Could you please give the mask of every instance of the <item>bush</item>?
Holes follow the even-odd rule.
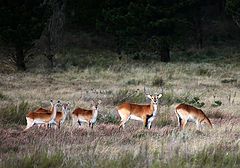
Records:
[[[115,115],[111,113],[105,115],[99,114],[98,116],[98,120],[100,123],[109,124],[118,124],[120,122],[120,118],[117,117],[117,112]]]
[[[211,104],[212,107],[218,107],[222,105],[222,102],[220,101],[214,101],[214,104]]]
[[[146,102],[146,97],[144,93],[140,93],[136,90],[137,91],[125,89],[122,89],[120,90],[113,95],[112,101],[114,105],[120,105],[125,102],[133,103],[137,103],[137,104]]]
[[[152,86],[160,86],[160,87],[164,85],[164,81],[163,81],[162,77],[155,77],[152,82]]]
[[[205,104],[204,102],[200,102],[200,98],[198,97],[193,97],[191,100],[190,96],[187,95],[187,96],[177,98],[176,101],[178,103],[184,103],[192,105],[199,108],[203,107]]]
[[[16,105],[12,104],[4,107],[0,110],[0,114],[1,118],[0,119],[3,124],[13,124],[11,123],[20,124],[26,124],[26,119],[25,119],[27,114],[30,110],[30,107],[28,103],[23,101],[18,105]]]
[[[168,105],[169,106],[175,103],[176,101],[176,96],[171,92],[172,93],[166,92],[168,93],[164,93],[163,95],[159,100],[159,104],[162,105]]]
[[[126,85],[136,85],[140,84],[140,81],[138,81],[134,79],[129,79],[126,83]]]
[[[196,73],[197,75],[202,76],[210,76],[211,74],[209,70],[210,69],[201,68],[197,70]]]
[[[1,91],[0,93],[0,100],[8,100],[8,96],[4,95]]]
[[[221,83],[233,83],[237,82],[237,79],[225,79],[221,80]]]

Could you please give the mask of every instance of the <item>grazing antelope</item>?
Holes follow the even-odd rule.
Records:
[[[210,121],[206,115],[205,115],[201,109],[198,109],[190,105],[185,104],[181,104],[176,107],[176,111],[175,111],[178,121],[179,126],[183,128],[181,129],[184,129],[187,122],[195,122],[196,124],[197,129],[199,129],[201,127],[198,125],[202,123],[200,122],[206,122],[212,129],[212,125]]]
[[[78,108],[75,109],[72,113],[73,123],[73,127],[78,121],[78,123],[81,127],[81,123],[84,122],[88,123],[88,125],[89,127],[93,128],[93,125],[96,121],[98,113],[98,107],[101,102],[101,100],[97,101],[99,102],[95,102],[91,101],[92,109],[90,110],[83,109],[78,107]]]
[[[27,124],[27,125],[24,130],[26,130],[33,126],[35,124],[45,124],[47,128],[51,124],[56,124],[55,120],[58,106],[61,105],[62,105],[59,100],[54,106],[53,111],[48,110],[48,111],[47,113],[45,109],[42,109],[42,112],[40,112],[41,110],[40,111],[41,107],[38,111],[39,112],[28,112],[30,113],[26,116]]]
[[[119,106],[118,108],[118,112],[121,118],[121,120],[119,124],[119,129],[124,127],[127,121],[131,119],[134,120],[142,121],[144,126],[145,128],[146,126],[149,130],[151,128],[151,124],[154,119],[155,119],[157,113],[157,109],[158,101],[162,96],[163,94],[163,90],[162,88],[162,93],[158,94],[155,96],[146,93],[145,86],[144,88],[144,92],[147,97],[151,99],[151,104],[145,105],[140,105],[126,102]]]

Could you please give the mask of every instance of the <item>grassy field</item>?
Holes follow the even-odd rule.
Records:
[[[18,72],[0,73],[0,167],[175,167],[206,167],[240,167],[240,161],[240,107],[240,75],[239,56],[231,49],[231,55],[227,56],[228,51],[221,52],[222,57],[215,58],[218,51],[210,49],[201,53],[190,52],[187,58],[193,61],[188,63],[183,59],[177,59],[177,54],[173,56],[174,62],[166,64],[154,61],[156,59],[147,60],[143,62],[131,59],[125,55],[117,55],[108,51],[102,52],[98,51],[94,52],[77,50],[65,53],[64,57],[57,56],[56,61],[58,66],[51,72],[36,70],[22,73]],[[90,108],[90,100],[101,100],[98,119],[93,130],[84,125],[80,127],[72,128],[72,120],[70,114],[60,130],[40,128],[35,126],[25,132],[23,130],[26,124],[25,117],[29,111],[33,111],[40,107],[49,108],[51,98],[55,101],[60,100],[64,102],[70,101],[71,105],[69,111],[71,112],[77,107]],[[127,123],[125,129],[121,131],[117,130],[120,119],[117,115],[117,107],[124,101],[142,104],[151,102],[143,94],[144,87],[151,93],[161,92],[161,87],[164,87],[164,95],[159,101],[157,117],[152,124],[152,130],[143,129],[142,123],[132,120]],[[188,123],[185,130],[181,131],[177,126],[177,121],[174,110],[179,103],[187,103],[201,108],[214,124],[214,128],[210,129],[207,125],[203,125],[201,131],[197,131],[195,124]],[[203,62],[195,61],[194,56],[198,59],[201,55]]]

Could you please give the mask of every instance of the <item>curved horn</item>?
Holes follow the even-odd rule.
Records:
[[[147,96],[146,90],[144,85],[144,94],[146,94]]]

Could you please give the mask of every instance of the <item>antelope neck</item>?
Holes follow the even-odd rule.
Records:
[[[67,109],[64,109],[63,112],[63,118],[61,122],[62,124],[65,120],[67,115]]]
[[[156,116],[157,110],[157,104],[154,104],[152,101],[150,107],[151,111],[153,111],[153,116]]]
[[[52,116],[53,114],[52,120],[55,120],[57,111],[57,105],[55,105],[53,109]]]
[[[93,113],[93,118],[95,118],[96,117],[98,113],[98,109],[94,108],[96,109],[92,109]]]

